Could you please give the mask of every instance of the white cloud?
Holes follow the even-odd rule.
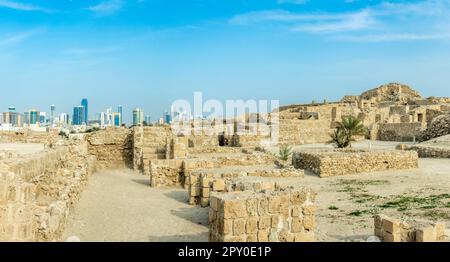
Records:
[[[344,39],[350,41],[405,41],[447,39],[450,31],[450,0],[423,0],[415,2],[384,2],[351,12],[318,12],[314,13],[302,12],[292,12],[284,10],[271,10],[251,12],[237,15],[231,18],[228,22],[233,25],[272,24],[278,24],[287,27],[292,31],[314,34],[320,34],[333,39]],[[356,36],[351,34],[355,33],[360,33]]]
[[[322,21],[314,23],[307,24],[303,24],[298,26],[294,26],[293,31],[301,31],[313,33],[330,33],[346,31],[353,31],[366,29],[376,26],[377,22],[374,18],[369,11],[362,11],[357,13],[352,13],[337,17],[331,21]]]
[[[112,15],[116,13],[122,9],[124,5],[124,1],[122,0],[106,0],[96,5],[88,7],[87,9],[93,12],[97,15],[101,16],[105,16]]]
[[[36,29],[34,30],[28,31],[12,34],[14,35],[10,35],[2,39],[0,39],[0,47],[8,47],[16,45],[21,43],[27,39],[35,35],[43,32],[45,30],[40,29]]]
[[[22,3],[14,1],[4,0],[0,0],[0,7],[8,8],[17,10],[26,11],[38,11],[42,12],[49,13],[55,12],[53,10],[29,4]]]

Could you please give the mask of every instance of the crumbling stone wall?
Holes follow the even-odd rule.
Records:
[[[71,145],[49,150],[38,154],[21,156],[20,158],[13,158],[1,161],[0,195],[0,240],[5,241],[58,241],[65,226],[70,210],[77,201],[89,175],[95,171],[95,157],[88,154],[87,142],[75,141]]]
[[[374,219],[375,235],[385,242],[436,242],[445,240],[447,237],[445,234],[445,223],[429,223],[418,225],[412,225],[410,223],[396,219],[393,219],[383,215],[377,215]]]
[[[149,161],[149,166],[150,186],[155,187],[167,187],[180,186],[184,184],[184,163],[182,159],[166,159],[160,160],[156,159]]]
[[[86,138],[88,145],[89,154],[95,156],[98,161],[98,169],[120,168],[125,167],[133,168],[133,140],[132,133],[129,129],[123,128],[107,128],[107,129],[94,132],[87,135]]]
[[[320,143],[324,143],[330,140],[330,134],[332,133],[331,124],[330,120],[284,120],[280,119],[279,132],[279,143],[298,144]]]
[[[153,126],[149,127],[134,127],[132,131],[132,135],[134,141],[132,153],[133,157],[133,163],[132,167],[135,169],[148,174],[149,172],[149,161],[156,159],[166,159],[167,144],[170,144],[171,134],[170,128],[165,126]]]
[[[386,141],[400,141],[398,142],[414,141],[414,139],[418,138],[422,129],[422,123],[380,123],[377,127],[377,140]]]
[[[450,114],[446,114],[437,117],[432,120],[430,125],[420,134],[419,141],[427,141],[434,138],[450,134]]]
[[[418,153],[411,151],[402,151],[398,150],[378,151],[352,150],[316,151],[310,151],[294,152],[293,157],[293,164],[296,168],[307,169],[317,174],[321,177],[325,177],[339,175],[343,175],[367,172],[381,171],[391,169],[412,169],[418,167]]]
[[[35,235],[33,205],[35,197],[35,187],[33,184],[24,182],[19,180],[13,172],[0,171],[0,242],[14,242],[25,241],[27,242],[35,240]]]
[[[210,202],[210,197],[212,192],[230,192],[251,190],[255,192],[259,192],[263,190],[274,190],[276,183],[263,181],[260,178],[248,176],[244,174],[235,173],[221,174],[215,174],[203,172],[194,172],[188,175],[186,186],[189,192],[189,203],[192,205],[199,205],[203,207],[209,206]]]
[[[298,189],[286,188],[278,188],[277,190],[257,192],[248,191],[227,193],[212,193],[209,220],[210,225],[209,240],[212,242],[310,242],[314,241],[315,212],[316,208],[315,201],[315,193],[309,188]]]

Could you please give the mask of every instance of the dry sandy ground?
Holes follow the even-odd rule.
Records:
[[[130,170],[115,170],[97,173],[92,176],[76,207],[69,220],[69,224],[64,234],[63,241],[74,235],[83,241],[135,241],[139,242],[146,241],[172,241],[191,242],[208,240],[208,209],[189,206],[187,193],[182,189],[157,189],[149,187],[149,178]]]
[[[444,221],[450,228],[450,159],[421,159],[419,170],[391,171],[326,178],[322,179],[308,172],[304,178],[292,178],[276,179],[283,184],[312,186],[318,193],[317,201],[318,205],[316,234],[319,241],[363,241],[373,234],[373,214],[382,213],[398,218],[414,217],[418,219]],[[207,241],[207,209],[189,206],[187,202],[187,192],[181,189],[157,189],[148,187],[148,178],[129,170],[117,170],[98,173],[91,177],[88,185],[72,215],[64,237],[77,236],[83,241]]]
[[[14,151],[18,154],[20,155],[37,153],[44,150],[44,144],[32,143],[0,143],[0,150],[10,150]]]

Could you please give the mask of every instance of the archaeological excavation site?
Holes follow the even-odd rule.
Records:
[[[337,102],[325,101],[285,106],[267,114],[247,114],[228,121],[220,134],[210,135],[205,128],[219,125],[213,120],[192,120],[190,132],[177,132],[173,125],[159,124],[148,126],[114,127],[64,136],[57,132],[40,132],[29,130],[0,132],[0,241],[5,242],[449,242],[450,230],[450,98],[424,97],[407,85],[392,82],[357,95],[346,96]],[[265,123],[269,131],[255,130],[254,123]]]

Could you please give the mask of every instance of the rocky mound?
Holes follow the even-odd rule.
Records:
[[[360,98],[364,100],[370,100],[378,102],[400,102],[404,103],[408,102],[412,100],[419,100],[423,98],[417,91],[413,90],[410,86],[398,83],[390,83],[381,86],[377,88],[369,90],[361,94]]]
[[[450,134],[450,114],[445,114],[434,118],[428,128],[422,132],[421,133],[419,137],[419,141],[428,141],[428,140]]]

